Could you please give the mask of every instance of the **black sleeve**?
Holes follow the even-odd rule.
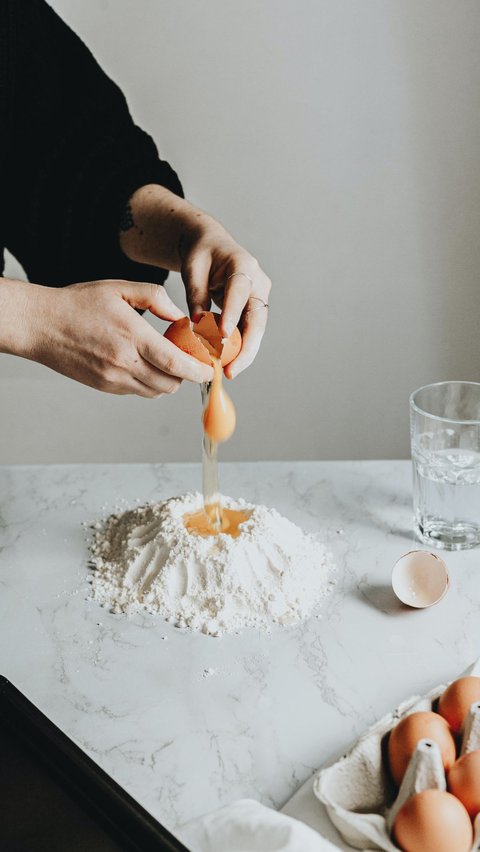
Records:
[[[133,123],[123,94],[101,69],[85,45],[43,0],[1,0],[1,43],[8,39],[7,100],[8,147],[2,202],[6,245],[22,264],[30,280],[58,287],[76,281],[106,278],[121,278],[162,282],[166,276],[166,271],[128,261],[119,248],[118,227],[121,214],[131,194],[139,187],[148,183],[160,183],[181,196],[183,190],[176,174],[166,162],[160,160],[153,140]]]

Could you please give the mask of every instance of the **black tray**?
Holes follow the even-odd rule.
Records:
[[[0,852],[119,852],[127,849],[142,852],[189,852],[186,848],[101,769],[5,678],[0,675]]]

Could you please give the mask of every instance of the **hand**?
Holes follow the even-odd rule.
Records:
[[[172,302],[162,287],[152,284],[113,280],[77,284],[58,289],[29,285],[30,297],[22,314],[31,325],[31,333],[22,336],[28,341],[22,354],[49,367],[62,374],[99,390],[117,394],[136,394],[143,397],[154,398],[175,392],[183,379],[198,383],[212,380],[212,368],[199,362],[179,349],[154,329],[134,308],[148,309],[159,318],[172,321],[185,315]]]
[[[235,324],[240,326],[243,342],[239,355],[225,370],[226,378],[232,378],[252,363],[259,348],[269,315],[267,306],[271,283],[254,258],[236,242],[218,222],[204,212],[158,185],[144,185],[133,194],[127,206],[128,214],[121,226],[119,240],[122,250],[132,260],[180,271],[184,280],[191,317],[203,310],[209,310],[212,299],[222,310],[221,331],[227,337]]]
[[[225,375],[231,379],[252,363],[259,349],[268,319],[268,302],[271,286],[270,280],[262,270],[255,258],[239,245],[233,239],[223,227],[213,220],[208,220],[199,228],[194,228],[190,234],[186,233],[179,246],[182,261],[181,272],[185,284],[187,299],[192,319],[201,311],[210,309],[212,299],[222,310],[220,329],[224,336],[228,338],[237,324],[242,333],[242,348],[236,359],[225,368]]]

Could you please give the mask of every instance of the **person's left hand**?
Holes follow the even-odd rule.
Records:
[[[267,323],[271,282],[252,255],[240,246],[219,222],[203,211],[159,185],[151,184],[139,188],[130,198],[120,229],[120,247],[131,260],[180,271],[185,285],[190,316],[193,320],[201,311],[209,310],[212,300],[222,310],[220,328],[222,335],[228,338],[236,324],[240,327],[243,342],[241,351],[235,360],[224,369],[226,377],[231,379],[251,364],[257,354]]]
[[[195,319],[201,311],[210,310],[212,300],[222,311],[220,325],[222,335],[228,338],[237,324],[242,332],[242,348],[236,359],[225,368],[225,375],[231,379],[251,364],[258,352],[268,319],[268,304],[271,282],[254,257],[241,247],[219,223],[209,218],[196,230],[183,236],[179,250],[182,262],[181,272],[185,287],[191,318]]]

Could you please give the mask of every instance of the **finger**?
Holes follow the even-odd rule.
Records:
[[[247,274],[238,268],[233,268],[226,281],[221,318],[219,325],[220,331],[223,337],[229,337],[239,322],[244,309],[252,290],[252,278]]]
[[[132,372],[134,378],[151,390],[154,395],[169,394],[175,393],[181,385],[182,380],[174,376],[168,375],[162,371],[155,368],[144,359],[140,357],[135,364]]]
[[[132,382],[124,392],[130,394],[134,394],[141,397],[151,399],[156,399],[164,393],[162,392],[158,392],[153,388],[137,379],[132,378]]]
[[[211,300],[209,292],[209,277],[211,266],[211,254],[203,252],[197,253],[183,265],[181,273],[185,285],[187,301],[191,319],[195,320],[202,311],[208,311],[211,306]]]
[[[157,284],[125,281],[121,282],[121,296],[133,307],[143,309],[148,309],[155,315],[162,319],[173,321],[182,317],[184,313],[170,298],[163,286]]]
[[[260,303],[256,301],[252,303],[253,310],[245,311],[242,327],[242,347],[240,352],[236,359],[225,368],[225,374],[228,379],[232,379],[249,366],[255,358],[258,351],[266,328],[268,317],[268,309],[264,307],[257,308]]]
[[[132,376],[120,381],[97,384],[92,385],[105,393],[116,395],[137,395],[146,398],[155,398],[160,395],[152,388],[146,384]]]
[[[199,361],[182,350],[155,330],[148,322],[140,318],[142,325],[140,333],[136,335],[136,343],[138,352],[150,365],[171,376],[193,382],[198,383],[213,381],[213,371],[212,367]]]

